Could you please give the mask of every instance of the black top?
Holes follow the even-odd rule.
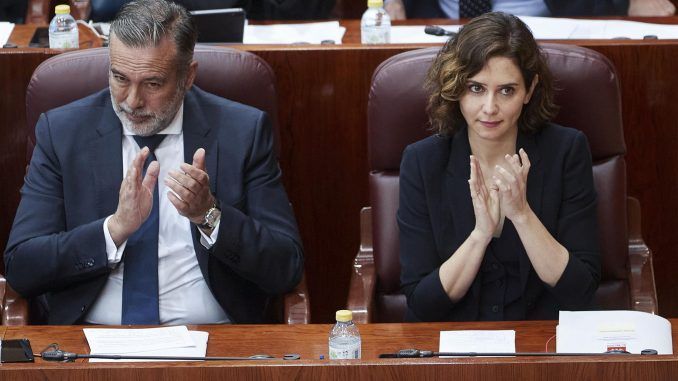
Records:
[[[558,310],[587,309],[600,281],[600,256],[597,231],[596,196],[593,182],[591,157],[585,136],[580,131],[549,124],[539,133],[532,135],[518,134],[517,149],[524,148],[530,159],[531,167],[527,183],[527,199],[532,209],[553,237],[569,251],[569,261],[558,283],[552,288],[539,279],[510,220],[506,219],[501,236],[490,243],[478,274],[464,297],[454,304],[443,289],[438,272],[440,265],[450,257],[469,236],[476,224],[468,183],[471,152],[466,127],[452,137],[432,136],[408,146],[403,155],[400,174],[400,204],[397,216],[400,234],[401,287],[408,300],[407,320],[448,321],[556,319]]]

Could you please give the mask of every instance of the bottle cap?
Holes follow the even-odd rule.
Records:
[[[336,321],[343,322],[347,322],[352,320],[352,311],[350,310],[338,310],[336,313]]]
[[[383,7],[383,0],[368,0],[367,4],[368,6],[368,8]]]
[[[55,8],[55,14],[69,14],[70,12],[70,7],[69,5],[61,4],[62,5],[57,5]]]

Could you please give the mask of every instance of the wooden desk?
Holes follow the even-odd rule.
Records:
[[[294,206],[305,249],[313,322],[330,322],[336,309],[345,305],[352,261],[359,244],[359,208],[369,204],[367,179],[366,108],[372,71],[384,60],[393,55],[420,47],[416,45],[363,46],[359,44],[358,20],[341,22],[348,28],[344,45],[330,46],[307,45],[297,46],[232,46],[258,54],[270,64],[276,74],[282,151],[280,159],[287,191]],[[678,41],[656,40],[637,41],[625,40],[565,41],[588,47],[603,53],[615,64],[621,80],[628,172],[629,194],[640,199],[643,212],[643,231],[648,244],[655,254],[655,268],[660,314],[678,318],[678,282],[674,281],[678,260],[678,234],[673,233],[678,217],[678,111],[673,94],[678,87]],[[18,203],[25,165],[25,90],[32,72],[38,64],[57,52],[41,49],[21,49],[0,49],[0,165],[4,178],[0,193],[0,242],[5,242]],[[11,39],[20,45],[26,44],[32,32],[18,25]],[[678,18],[646,20],[678,23]],[[443,23],[451,20],[436,20],[430,22]]]
[[[347,361],[318,360],[321,354],[327,358],[327,342],[330,325],[195,326],[190,329],[210,331],[207,356],[247,356],[263,352],[278,357],[288,353],[299,353],[303,358],[298,361],[269,360],[265,361],[130,363],[88,363],[84,359],[73,363],[49,363],[37,358],[35,364],[0,364],[0,378],[4,381],[43,379],[93,380],[106,379],[147,380],[155,379],[198,380],[204,379],[297,380],[444,380],[501,380],[505,379],[528,380],[671,380],[678,372],[678,356],[639,356],[541,357],[429,359],[378,359],[379,353],[390,353],[406,348],[439,350],[439,331],[466,329],[516,329],[516,351],[544,352],[545,343],[555,334],[555,321],[536,322],[383,324],[359,326],[362,338],[362,359]],[[4,335],[5,339],[26,337],[31,341],[34,351],[40,351],[50,343],[58,342],[64,350],[79,353],[90,353],[81,327],[33,327],[9,327]],[[673,320],[673,344],[676,353],[678,334],[675,327],[678,321]],[[552,341],[548,350],[553,351],[556,344]]]

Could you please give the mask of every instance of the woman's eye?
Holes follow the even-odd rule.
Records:
[[[500,91],[501,94],[504,95],[511,95],[515,92],[514,88],[510,87],[506,87],[508,88],[502,88]]]
[[[468,88],[470,92],[474,93],[478,93],[482,91],[482,86],[475,84],[471,84]]]

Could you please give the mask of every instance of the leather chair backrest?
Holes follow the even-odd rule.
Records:
[[[592,50],[572,45],[542,43],[541,47],[553,74],[557,91],[555,101],[561,108],[554,122],[583,131],[588,138],[594,162],[594,179],[598,195],[598,209],[602,262],[602,282],[595,297],[601,308],[630,308],[630,294],[627,280],[628,244],[627,232],[625,146],[622,126],[620,93],[617,74],[611,62],[606,57]],[[400,295],[399,286],[400,267],[398,229],[395,216],[398,208],[399,169],[402,153],[406,146],[433,133],[427,126],[426,104],[428,95],[423,86],[425,75],[440,48],[428,48],[398,54],[385,61],[375,70],[369,95],[368,116],[369,184],[373,221],[372,225],[375,262],[377,274],[376,321],[400,321],[406,308],[404,296]]]
[[[66,104],[94,93],[108,86],[109,59],[108,47],[76,51],[60,54],[45,61],[35,69],[28,86],[26,100],[28,135],[27,159],[30,160],[35,142],[34,129],[40,115],[49,110]],[[275,80],[275,74],[267,63],[253,53],[217,46],[196,45],[194,59],[199,63],[195,84],[205,91],[266,111],[271,119],[278,137]]]

